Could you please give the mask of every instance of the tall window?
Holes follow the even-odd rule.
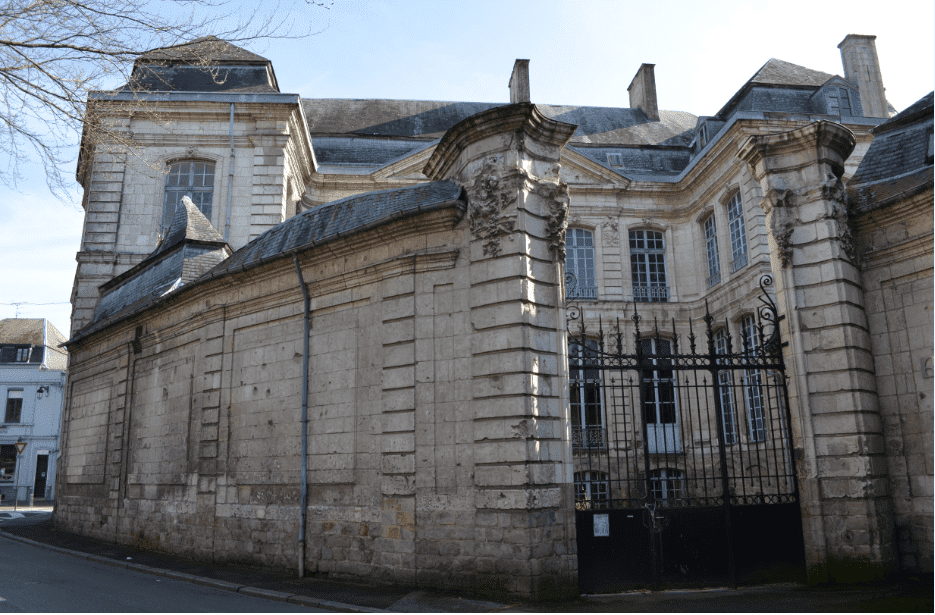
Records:
[[[641,353],[649,358],[647,363],[652,368],[642,370],[642,388],[643,416],[646,429],[646,438],[649,454],[681,453],[681,445],[675,389],[675,375],[672,369],[671,344],[669,340],[652,338],[639,340]]]
[[[210,219],[211,215],[214,181],[214,173],[215,167],[213,163],[201,161],[184,161],[171,164],[166,178],[164,202],[164,210],[162,224],[163,229],[168,228],[184,196],[189,196],[193,202],[205,216]]]
[[[719,393],[722,417],[722,424],[725,445],[733,445],[737,440],[736,412],[730,372],[729,370],[720,370],[718,374]],[[714,333],[715,351],[718,355],[728,355],[728,334],[726,328],[721,328]]]
[[[666,279],[665,254],[664,238],[662,232],[647,230],[635,230],[629,232],[629,243],[631,263],[631,271],[634,301],[643,302],[667,302],[669,297]]]
[[[708,270],[707,285],[709,288],[720,281],[720,269],[715,222],[715,217],[713,214],[708,216],[704,223],[704,230],[706,251]]]
[[[667,507],[677,505],[676,501],[684,497],[683,492],[683,483],[684,477],[682,472],[676,469],[660,469],[651,471],[650,476],[650,484],[653,498],[657,503]]]
[[[600,370],[587,368],[588,360],[597,356],[597,341],[588,339],[584,347],[574,342],[569,345],[570,398],[573,448],[582,449],[602,449],[605,445],[601,393]]]
[[[748,263],[746,234],[741,197],[738,191],[731,199],[728,204],[728,217],[732,256],[731,271],[733,273]]]
[[[8,392],[4,422],[7,423],[20,423],[21,421],[22,406],[23,402],[23,389],[10,389]]]
[[[606,472],[590,471],[588,472],[577,472],[574,474],[575,496],[576,503],[587,503],[593,508],[607,508],[609,497],[609,484]]]
[[[752,442],[760,442],[766,440],[766,428],[764,414],[764,403],[762,387],[762,377],[760,371],[756,369],[747,369],[744,374],[748,413],[749,436]],[[741,330],[747,354],[753,355],[756,353],[757,339],[755,319],[753,315],[747,315],[741,319]]]
[[[566,237],[566,272],[574,275],[576,279],[574,287],[566,288],[566,298],[597,299],[597,290],[595,274],[595,261],[593,235],[589,230],[577,229],[568,229]]]

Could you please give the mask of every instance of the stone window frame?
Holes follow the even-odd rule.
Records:
[[[728,187],[718,200],[725,212],[725,218],[727,222],[727,231],[730,244],[731,259],[729,266],[731,275],[742,269],[750,263],[748,233],[744,203],[739,184],[735,184]],[[739,217],[732,217],[732,203],[736,200],[738,204],[736,211],[739,212]]]
[[[190,163],[200,163],[209,164],[214,167],[211,189],[211,211],[205,217],[217,228],[217,197],[220,193],[219,187],[220,175],[219,170],[223,163],[221,158],[208,154],[192,150],[187,152],[170,154],[162,157],[161,163],[163,167],[162,180],[159,190],[161,195],[159,209],[161,213],[157,223],[157,228],[161,234],[166,232],[174,216],[174,211],[171,216],[167,215],[166,202],[169,187],[168,183],[172,167],[177,164]],[[199,205],[199,210],[204,212]],[[182,192],[180,189],[174,192]]]
[[[589,228],[581,225],[566,229],[566,253],[565,272],[575,274],[576,282],[574,289],[570,291],[566,287],[566,299],[572,299],[590,301],[596,301],[598,297],[597,273],[596,228]],[[591,246],[584,245],[578,246],[574,236],[576,230],[590,235]],[[589,268],[586,257],[583,268],[578,267],[578,250],[584,252],[590,247],[591,256]],[[574,259],[575,267],[569,268],[569,259]],[[582,276],[587,283],[589,278],[593,284],[582,284]],[[582,268],[587,275],[583,276],[580,275]]]
[[[644,223],[627,228],[627,244],[632,298],[634,302],[659,303],[667,303],[671,301],[673,293],[670,284],[672,278],[669,274],[669,258],[668,253],[671,243],[668,239],[668,229],[655,225]],[[635,266],[644,265],[645,269],[644,273],[648,280],[650,274],[649,269],[650,261],[649,257],[642,263],[634,262],[634,256],[648,256],[657,255],[662,255],[662,284],[637,284]],[[638,232],[648,232],[657,233],[662,241],[662,248],[637,248],[633,249],[633,234]],[[654,289],[664,289],[658,292],[649,291],[637,291],[638,288]]]
[[[711,288],[720,282],[722,278],[721,276],[719,252],[719,244],[717,234],[716,214],[713,207],[708,206],[697,219],[701,228],[702,238],[705,248],[705,262],[707,270],[706,281],[706,288]]]

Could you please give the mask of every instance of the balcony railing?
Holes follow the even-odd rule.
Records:
[[[719,272],[713,275],[712,275],[707,278],[707,287],[711,287],[720,282],[721,277]]]
[[[669,291],[667,286],[634,286],[633,291],[634,302],[668,302],[669,298]]]
[[[566,299],[597,300],[597,286],[575,286],[566,288]]]
[[[605,429],[601,426],[590,426],[586,427],[572,427],[572,446],[576,449],[602,449],[606,448]]]

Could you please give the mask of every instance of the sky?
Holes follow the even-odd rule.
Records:
[[[935,82],[935,2],[908,2],[757,1],[657,2],[540,0],[533,2],[516,0],[445,2],[335,0],[330,11],[298,2],[287,18],[305,38],[262,42],[247,47],[272,60],[281,90],[310,98],[372,98],[508,102],[507,84],[515,58],[530,59],[531,101],[550,104],[629,107],[627,88],[641,63],[654,63],[659,109],[713,115],[771,57],[833,74],[843,75],[838,45],[848,33],[874,34],[888,101],[900,111],[931,91]],[[27,178],[15,187],[0,186],[0,318],[47,318],[67,336],[70,326],[70,300],[83,219],[77,182],[70,202],[54,199],[45,186],[41,167],[31,165]],[[73,160],[66,171],[73,176]]]

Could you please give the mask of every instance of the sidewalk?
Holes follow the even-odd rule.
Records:
[[[402,587],[375,587],[308,577],[301,579],[258,569],[199,561],[102,541],[55,530],[48,509],[20,509],[21,517],[9,519],[12,507],[0,507],[0,537],[37,542],[41,546],[73,551],[74,555],[163,576],[169,576],[233,591],[343,612],[371,612],[378,610],[409,612],[668,612],[692,611],[749,612],[933,612],[933,592],[931,579],[908,579],[897,582],[860,586],[807,586],[788,584],[733,589],[639,592],[602,596],[585,596],[561,602],[543,603],[515,600],[496,602],[480,597]]]

